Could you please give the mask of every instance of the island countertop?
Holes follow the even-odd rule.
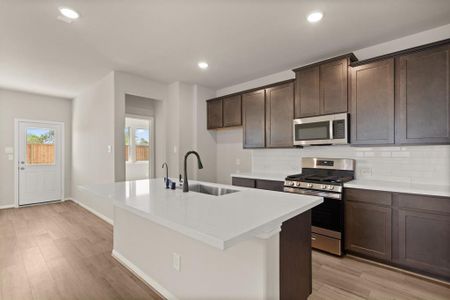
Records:
[[[162,178],[114,183],[109,184],[90,186],[84,186],[83,189],[99,196],[113,200],[114,206],[131,212],[139,216],[222,250],[232,246],[240,241],[255,237],[266,238],[280,231],[283,222],[312,208],[323,202],[323,198],[319,197],[245,188],[190,180],[190,184],[202,184],[215,187],[238,190],[238,192],[217,196],[191,191],[185,194],[179,187],[175,190],[166,189]]]

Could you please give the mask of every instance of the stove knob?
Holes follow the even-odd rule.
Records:
[[[332,189],[333,191],[334,187],[333,185],[329,185],[328,187],[331,191]]]
[[[322,185],[321,187],[322,189],[326,189],[328,187],[326,185]]]
[[[309,183],[307,185],[308,188],[312,188],[313,186],[313,184]]]
[[[295,185],[296,187],[300,187],[301,185],[301,183],[300,182],[296,182]]]

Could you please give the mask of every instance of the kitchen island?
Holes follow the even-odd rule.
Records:
[[[306,299],[311,292],[311,208],[322,203],[323,198],[191,181],[191,191],[185,194],[181,189],[171,190],[164,187],[163,178],[125,182],[84,188],[90,192],[114,202],[114,239],[113,256],[168,299]]]

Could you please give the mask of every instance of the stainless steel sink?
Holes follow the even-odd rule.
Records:
[[[236,190],[225,188],[211,186],[200,184],[191,184],[193,185],[189,185],[189,191],[207,194],[209,195],[220,196],[232,193],[238,192],[238,190]]]

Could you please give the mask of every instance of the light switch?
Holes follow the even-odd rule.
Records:
[[[14,155],[12,154],[8,154],[8,160],[12,161],[14,159]]]
[[[4,149],[4,153],[7,154],[13,154],[14,152],[14,148],[12,147],[5,147]]]
[[[175,253],[173,253],[173,267],[176,271],[180,272],[180,270],[181,256],[179,254]]]
[[[113,146],[109,145],[107,147],[107,152],[110,153],[112,152],[112,147]]]

